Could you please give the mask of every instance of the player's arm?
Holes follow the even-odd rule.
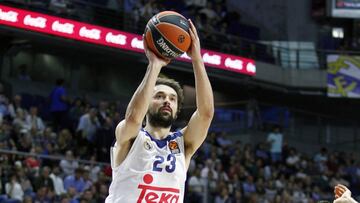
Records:
[[[214,102],[212,88],[208,77],[205,68],[200,51],[200,43],[198,35],[193,23],[189,20],[190,26],[190,34],[192,41],[191,48],[187,53],[192,59],[192,61],[195,79],[196,97],[196,103],[197,109],[193,114],[187,126],[183,130],[185,146],[185,154],[188,164],[191,157],[201,145],[205,139],[213,117],[214,111]]]
[[[351,197],[351,192],[346,186],[339,184],[335,186],[334,191],[335,199],[333,203],[359,203]]]
[[[147,112],[148,108],[155,85],[158,76],[162,67],[168,64],[170,62],[159,58],[152,52],[147,48],[146,43],[144,43],[144,47],[145,53],[149,61],[146,73],[141,83],[138,87],[131,99],[127,107],[125,117],[117,126],[115,132],[117,144],[116,150],[114,155],[115,165],[116,166],[120,165],[125,158],[131,147],[132,141],[137,135],[141,127],[144,118]]]

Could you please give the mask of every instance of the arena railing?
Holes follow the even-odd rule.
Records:
[[[0,149],[0,154],[8,154],[20,156],[29,157],[35,157],[41,159],[47,159],[59,161],[66,159],[64,156],[46,155],[34,153],[24,152],[14,150]],[[85,165],[87,164],[92,165],[105,166],[109,166],[110,164],[108,163],[93,161],[78,159],[73,159],[76,161],[81,165]]]
[[[215,32],[210,33],[206,30],[199,30],[204,48],[212,49],[213,50],[255,59],[257,61],[273,64],[284,68],[303,69],[326,69],[326,55],[331,54],[360,55],[360,51],[346,51],[324,50],[313,48],[290,48],[282,46],[277,46],[269,42],[265,42],[252,40],[238,37],[238,36]],[[0,0],[0,3],[12,6],[36,11],[89,23],[140,34],[143,33],[147,20],[140,15],[137,23],[134,16],[134,12],[130,13],[125,13],[120,4],[116,9],[82,0],[76,0],[66,1],[68,12],[56,13],[50,6],[50,1],[36,0]]]
[[[359,121],[353,116],[341,116],[322,113],[296,108],[294,108],[261,102],[259,102],[258,107],[249,119],[246,107],[246,102],[240,101],[238,102],[225,103],[216,106],[215,115],[211,127],[211,131],[218,132],[227,132],[232,135],[236,135],[235,138],[241,135],[252,134],[251,139],[257,139],[263,137],[263,134],[269,132],[274,124],[281,125],[287,140],[296,143],[307,144],[308,148],[311,147],[315,148],[322,145],[335,148],[339,150],[350,151],[359,151],[360,136],[358,132],[360,132]]]

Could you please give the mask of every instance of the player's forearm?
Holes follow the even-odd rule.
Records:
[[[334,191],[335,199],[333,203],[359,203],[351,197],[351,192],[346,186],[341,184],[337,184],[334,188]]]
[[[152,64],[148,64],[147,70],[142,82],[141,83],[135,92],[127,108],[125,116],[125,120],[133,122],[140,123],[142,122],[146,114],[151,98],[153,90],[155,86],[156,81],[161,69],[161,67]]]
[[[204,64],[201,59],[193,62],[193,66],[195,78],[196,94],[196,96],[197,110],[200,116],[205,117],[212,118],[214,113],[214,101],[212,88],[208,77],[205,68]]]

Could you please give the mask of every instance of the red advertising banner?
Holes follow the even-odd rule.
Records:
[[[0,5],[0,25],[4,25],[18,28],[52,35],[65,38],[102,45],[137,52],[143,52],[143,44],[141,35],[134,34],[117,30],[75,21],[21,9]],[[201,51],[205,65],[212,67],[235,72],[252,76],[255,76],[256,70],[255,61],[251,59],[217,52],[203,49]],[[190,58],[185,53],[176,60],[191,62]]]

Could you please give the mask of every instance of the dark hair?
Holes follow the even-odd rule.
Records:
[[[178,109],[177,113],[178,115],[183,105],[184,99],[184,97],[183,90],[178,82],[173,79],[171,79],[159,77],[158,79],[157,77],[156,85],[165,85],[170,87],[175,90],[176,94],[177,92],[178,100]]]

